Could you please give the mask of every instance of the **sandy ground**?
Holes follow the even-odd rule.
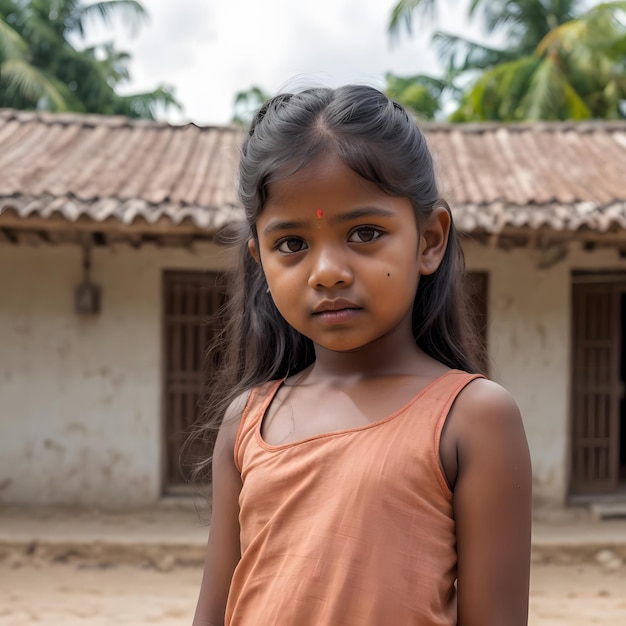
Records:
[[[95,564],[59,564],[43,562],[16,566],[9,564],[0,565],[0,626],[28,626],[32,625],[69,626],[131,625],[136,626],[190,626],[201,574],[199,567],[178,567],[162,573],[151,567],[127,565],[107,566]],[[533,564],[530,626],[626,625],[626,565],[612,572],[600,565],[588,563],[567,565]]]

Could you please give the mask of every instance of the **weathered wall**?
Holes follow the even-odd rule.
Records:
[[[620,258],[616,250],[584,252],[578,244],[567,246],[567,256],[548,269],[538,268],[544,254],[537,250],[518,249],[509,252],[483,247],[470,243],[465,246],[468,269],[489,271],[489,323],[488,338],[493,378],[511,391],[519,404],[524,420],[533,462],[535,502],[539,505],[562,506],[566,501],[568,486],[570,431],[570,326],[571,274],[577,270],[626,270],[626,260]]]
[[[46,503],[51,502],[95,504],[103,507],[140,506],[153,502],[161,495],[161,282],[163,269],[220,269],[229,264],[226,251],[209,245],[190,252],[150,247],[135,250],[125,246],[97,249],[93,256],[93,280],[103,288],[102,314],[88,320],[73,312],[73,290],[82,277],[81,252],[77,246],[39,247],[0,245],[0,502]],[[517,399],[524,418],[533,460],[536,502],[562,506],[567,496],[568,477],[570,358],[570,279],[573,269],[626,269],[626,262],[614,251],[583,252],[578,245],[570,245],[568,256],[548,269],[538,269],[541,253],[521,249],[507,252],[465,243],[468,268],[489,271],[489,340],[493,377],[507,387]]]
[[[111,507],[148,504],[159,497],[161,490],[161,306],[163,269],[219,269],[229,262],[223,249],[212,246],[199,247],[195,252],[145,246],[138,250],[126,246],[94,249],[92,279],[102,287],[102,313],[92,318],[80,317],[73,310],[74,288],[82,280],[82,254],[79,246],[22,246],[0,245],[0,502],[25,503],[80,503]]]

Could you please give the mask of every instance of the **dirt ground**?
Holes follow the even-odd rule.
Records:
[[[198,567],[179,567],[162,572],[150,567],[131,565],[106,566],[95,564],[59,564],[42,562],[17,566],[9,564],[0,564],[0,626],[48,625],[53,626],[149,626],[190,626],[201,574]],[[569,565],[533,564],[530,626],[626,625],[626,566],[611,571],[599,565],[587,563]]]

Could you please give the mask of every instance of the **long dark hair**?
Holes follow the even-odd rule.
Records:
[[[267,288],[262,268],[251,258],[246,243],[256,236],[256,221],[264,206],[268,184],[286,177],[303,168],[323,151],[332,151],[351,169],[390,195],[409,199],[415,211],[418,228],[435,208],[449,206],[439,195],[431,155],[423,134],[404,108],[376,89],[366,86],[348,85],[337,89],[319,88],[279,95],[266,102],[255,116],[243,145],[239,170],[238,194],[247,219],[237,236],[239,249],[238,265],[231,282],[230,296],[223,312],[224,330],[213,349],[219,360],[208,408],[208,419],[200,428],[205,434],[219,422],[227,406],[237,397],[260,383],[297,373],[312,363],[315,358],[312,342],[288,325],[277,310]],[[456,230],[452,224],[444,259],[435,273],[421,277],[412,315],[414,339],[424,352],[450,367],[472,372],[480,372],[480,355],[465,293],[464,262]],[[209,467],[206,457],[202,469]]]

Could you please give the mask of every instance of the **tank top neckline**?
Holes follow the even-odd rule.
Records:
[[[452,373],[461,373],[459,369],[449,369],[432,380],[419,390],[409,401],[389,415],[371,423],[355,427],[322,433],[289,443],[277,445],[268,444],[264,439],[261,432],[265,416],[280,387],[285,383],[285,378],[275,381],[261,407],[260,416],[254,428],[256,442],[264,449],[270,452],[277,452],[322,440],[348,435],[375,428],[388,423],[406,411],[419,400],[422,396]]]

